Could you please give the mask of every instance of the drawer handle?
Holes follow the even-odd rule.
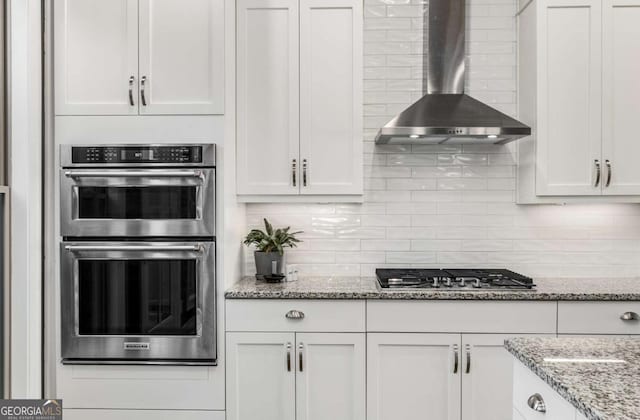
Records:
[[[288,319],[303,319],[305,318],[305,314],[301,311],[297,310],[290,310],[290,311],[286,313],[285,317]]]
[[[626,321],[634,321],[640,319],[640,317],[637,313],[633,312],[624,312],[620,317],[621,320]]]
[[[528,399],[527,403],[530,408],[535,411],[542,413],[546,413],[546,405],[541,395],[537,393],[532,395],[531,395]]]

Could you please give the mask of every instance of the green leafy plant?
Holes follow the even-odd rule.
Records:
[[[277,252],[282,255],[285,247],[295,248],[301,241],[294,236],[303,232],[301,231],[293,232],[289,232],[290,227],[274,229],[265,217],[264,221],[265,227],[265,231],[257,229],[252,229],[243,241],[247,246],[254,245],[259,252]]]

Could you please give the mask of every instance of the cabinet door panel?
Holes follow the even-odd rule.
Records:
[[[513,357],[504,348],[504,340],[510,337],[523,336],[521,335],[473,334],[462,334],[462,416],[463,420],[511,420],[513,415]]]
[[[295,420],[295,369],[293,348],[295,337],[293,333],[227,333],[227,420]],[[291,349],[290,371],[287,366],[287,353]]]
[[[603,158],[610,161],[611,173],[605,171],[604,195],[640,195],[640,139],[637,128],[638,117],[640,113],[640,85],[637,80],[640,73],[640,51],[638,47],[640,36],[640,0],[604,0],[603,5],[603,62],[603,91],[604,95],[603,112],[604,135],[603,140]],[[610,174],[610,186],[606,186]]]
[[[387,333],[375,334],[367,334],[367,392],[368,420],[460,420],[460,384],[461,360],[458,358],[458,371],[454,373],[455,358],[453,348],[460,345],[460,334],[403,334]]]
[[[536,191],[538,195],[601,195],[602,179],[596,187],[596,160],[601,160],[601,0],[552,0],[539,9],[539,33],[538,44],[541,49],[538,65],[539,79],[537,173]]]
[[[146,106],[141,102],[140,114],[222,114],[224,94],[224,29],[223,0],[190,0],[186,3],[173,0],[140,0],[140,78],[146,77],[144,89]]]
[[[365,367],[366,363],[365,350],[365,333],[302,333],[296,335],[298,356],[302,353],[302,359],[297,358],[296,397],[297,415],[296,420],[365,420]]]
[[[138,0],[58,0],[54,4],[55,24],[55,114],[60,115],[123,115],[138,114],[137,92],[138,72]],[[130,102],[129,91],[131,87],[134,106]],[[130,87],[130,77],[134,78]]]
[[[301,189],[301,194],[362,194],[362,188],[362,20],[362,5],[359,0],[300,0],[300,99],[300,157],[307,166]]]
[[[237,186],[238,194],[298,194],[300,182],[297,170],[293,171],[293,160],[299,165],[299,119],[298,2],[293,0],[239,0],[237,7]]]

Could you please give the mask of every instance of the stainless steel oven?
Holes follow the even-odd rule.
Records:
[[[216,264],[215,211],[215,150],[213,145],[141,145],[63,146],[61,150],[61,278],[62,362],[69,364],[216,364],[216,347],[215,268]]]
[[[62,363],[99,363],[214,364],[216,359],[215,292],[215,242],[95,242],[63,241],[61,247]]]
[[[75,146],[65,145],[61,148],[60,194],[61,198],[61,230],[64,236],[80,237],[147,236],[177,237],[182,236],[215,236],[215,145],[178,145]]]

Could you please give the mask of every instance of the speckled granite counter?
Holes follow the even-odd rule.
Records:
[[[347,277],[305,277],[293,282],[278,283],[274,284],[256,281],[254,277],[246,277],[228,289],[224,296],[229,299],[379,299],[432,300],[567,300],[600,301],[606,300],[619,301],[640,301],[640,278],[600,279],[535,279],[537,291],[454,291],[409,289],[399,290],[380,290],[375,278]]]
[[[505,348],[574,406],[590,420],[640,420],[640,338],[517,338],[506,341]],[[591,363],[561,362],[550,360],[550,359],[593,359],[601,361]]]

